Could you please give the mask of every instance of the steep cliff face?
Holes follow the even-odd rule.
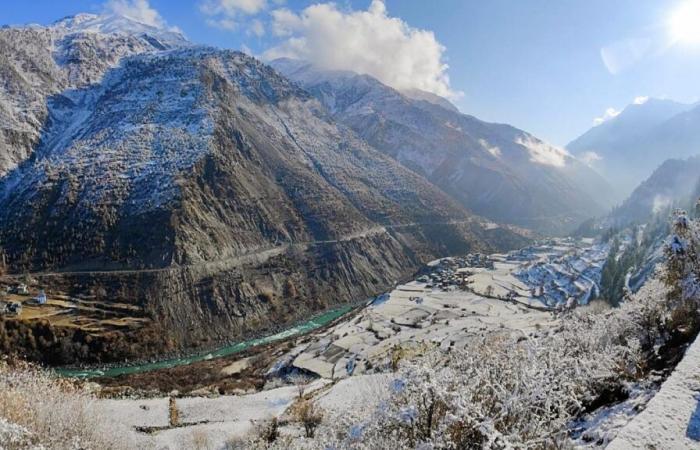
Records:
[[[467,251],[512,248],[527,241],[520,234],[475,217],[424,178],[368,145],[349,129],[337,124],[324,107],[314,98],[265,65],[241,53],[175,44],[167,34],[157,45],[149,34],[105,33],[106,25],[85,19],[58,53],[45,52],[40,59],[63,80],[37,95],[37,103],[44,101],[44,116],[29,133],[34,143],[0,179],[0,242],[12,273],[32,272],[41,285],[72,292],[89,292],[99,301],[119,301],[137,305],[176,348],[261,332],[299,319],[328,306],[362,299],[380,292],[416,270],[428,258]],[[143,45],[93,73],[87,70],[89,57],[60,55],[92,55],[83,42],[133,38]],[[60,27],[78,27],[70,20]]]
[[[350,127],[374,147],[426,177],[471,210],[498,221],[520,225],[548,233],[562,233],[570,230],[586,218],[603,212],[606,205],[605,188],[607,184],[600,176],[566,152],[509,125],[488,123],[461,113],[448,103],[409,92],[404,95],[369,76],[348,72],[319,70],[304,62],[286,59],[272,61],[271,65],[306,89],[326,106],[336,120]]]
[[[15,267],[30,270],[65,268],[148,268],[233,257],[284,242],[312,242],[342,239],[385,225],[438,223],[472,220],[467,212],[424,179],[368,146],[351,132],[335,124],[316,101],[265,66],[242,54],[208,49],[191,49],[131,58],[106,75],[102,83],[49,100],[52,120],[33,159],[4,177],[1,219],[6,252]],[[474,236],[465,232],[464,242],[475,242]]]

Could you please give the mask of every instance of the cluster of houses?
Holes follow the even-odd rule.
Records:
[[[465,288],[469,283],[468,278],[474,273],[469,271],[458,270],[468,268],[479,268],[494,269],[494,260],[487,255],[479,254],[469,254],[464,256],[441,259],[431,273],[416,278],[418,282],[426,283],[426,288],[437,288],[446,291],[453,287]]]
[[[6,287],[4,289],[0,296],[0,317],[17,317],[22,314],[23,304],[21,301],[7,301],[1,300],[9,294],[13,294],[17,296],[30,296],[30,291],[28,287],[25,283],[19,283],[12,286]],[[47,296],[45,291],[42,288],[38,293],[26,302],[35,305],[43,305],[47,303]]]
[[[22,311],[22,304],[19,302],[0,302],[0,309],[0,315],[8,317],[15,317],[20,315]]]

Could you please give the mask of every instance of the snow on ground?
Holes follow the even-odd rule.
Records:
[[[169,424],[169,402],[168,398],[157,398],[155,399],[145,399],[141,400],[123,399],[116,400],[108,399],[96,401],[95,407],[98,412],[124,425],[131,427],[167,427]]]
[[[271,378],[299,369],[314,373],[320,378],[307,387],[306,392],[314,391],[319,406],[330,414],[340,416],[349,410],[357,417],[371,416],[390,395],[393,377],[389,370],[394,357],[407,358],[421,353],[432,346],[466,348],[475,339],[490,333],[515,333],[533,335],[558,324],[556,316],[539,299],[532,296],[531,287],[514,274],[535,261],[545,260],[552,273],[575,264],[583,271],[598,259],[587,257],[587,246],[582,247],[570,241],[558,241],[556,246],[527,249],[516,254],[502,255],[475,255],[437,260],[428,266],[430,272],[381,296],[357,314],[329,328],[300,339],[297,346],[279,359],[268,372]],[[143,400],[105,400],[98,404],[115,421],[126,425],[150,447],[169,449],[201,447],[220,448],[232,437],[244,435],[254,427],[255,422],[284,414],[298,396],[298,389],[293,385],[239,396],[179,398],[175,400],[179,419],[176,425],[171,424],[169,399]],[[137,433],[136,427],[154,428],[151,434]]]
[[[647,403],[651,400],[658,391],[658,385],[650,379],[648,383],[631,385],[627,387],[629,398],[621,403],[602,407],[593,412],[586,415],[572,424],[571,429],[573,442],[577,448],[601,448],[607,446],[617,435],[620,430],[625,426],[641,411],[645,408]]]
[[[683,359],[644,410],[622,429],[607,448],[611,450],[623,450],[635,448],[654,449],[700,449],[700,338],[698,338],[687,351]]]
[[[444,347],[466,347],[474,337],[496,332],[536,333],[540,328],[553,325],[557,322],[549,311],[572,297],[585,304],[591,291],[596,289],[600,271],[607,252],[607,247],[565,239],[555,239],[545,245],[529,247],[509,254],[473,255],[435,260],[426,265],[430,273],[419,277],[414,281],[396,287],[392,292],[382,295],[354,318],[311,336],[305,348],[296,348],[279,361],[289,367],[309,371],[327,379],[339,379],[353,375],[373,372],[388,365],[392,354],[400,348],[412,347],[417,353],[430,344]],[[535,292],[543,284],[542,292]]]
[[[298,397],[299,393],[297,386],[286,386],[250,394],[237,396],[231,395],[212,398],[202,397],[179,398],[175,400],[178,419],[176,424],[171,423],[170,398],[147,399],[99,400],[95,402],[95,411],[110,420],[129,429],[134,442],[138,442],[142,448],[174,449],[203,448],[222,448],[232,438],[247,435],[259,421],[282,415]],[[316,391],[325,385],[324,381],[319,380],[307,386],[305,392]],[[138,429],[152,429],[148,433]]]
[[[550,245],[528,248],[511,255],[510,258],[525,262],[511,274],[525,284],[531,291],[531,297],[536,297],[545,307],[554,307],[574,301],[580,305],[587,304],[592,295],[598,291],[603,266],[610,247],[606,244],[591,244],[583,241],[580,246],[570,239],[553,241],[554,245]]]
[[[173,428],[155,434],[154,439],[157,448],[166,448],[170,449],[187,448],[189,444],[188,440],[199,439],[206,442],[209,448],[222,448],[232,437],[244,435],[253,429],[255,423],[272,417],[278,417],[291,405],[298,395],[297,386],[287,386],[279,388],[253,394],[237,396],[223,396],[215,398],[197,397],[177,399],[180,423],[192,425]]]
[[[349,410],[354,412],[355,416],[370,415],[384,402],[388,400],[391,394],[390,386],[395,377],[390,373],[378,373],[376,374],[360,375],[344,379],[335,384],[328,391],[317,397],[317,405],[332,416],[347,414]],[[366,417],[359,417],[360,421]]]
[[[434,344],[446,347],[466,347],[472,338],[490,332],[504,332],[509,331],[527,334],[555,321],[549,312],[537,311],[506,301],[483,297],[471,292],[456,290],[444,291],[426,287],[425,283],[411,282],[399,286],[387,296],[364,310],[351,320],[343,322],[328,330],[315,334],[302,352],[297,352],[291,363],[293,367],[306,370],[328,379],[339,379],[352,375],[374,371],[376,367],[386,367],[393,351],[400,347],[412,347],[420,351],[420,347]]]

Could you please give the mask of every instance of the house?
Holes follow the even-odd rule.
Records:
[[[29,291],[27,285],[23,283],[19,283],[21,284],[16,285],[14,291],[16,294],[21,295],[28,295]]]
[[[21,315],[22,307],[21,303],[15,302],[6,303],[2,311],[3,315],[10,316],[17,316]]]
[[[44,305],[47,301],[47,297],[45,292],[42,288],[37,296],[33,298],[33,300],[36,304],[40,305]]]

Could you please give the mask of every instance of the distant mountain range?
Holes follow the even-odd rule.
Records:
[[[679,103],[669,100],[652,99],[639,104],[631,104],[615,117],[593,128],[567,145],[567,149],[580,158],[590,160],[592,164],[615,188],[615,196],[617,200],[624,198],[643,180],[647,178],[662,162],[669,158],[685,158],[700,154],[700,105],[691,105]]]
[[[432,94],[413,92],[403,93],[389,87],[370,76],[347,71],[323,71],[299,60],[279,59],[271,62],[273,67],[314,95],[329,111],[335,120],[348,126],[373,146],[434,183],[470,210],[496,221],[510,223],[548,233],[565,233],[590,216],[602,213],[608,206],[608,185],[598,174],[566,152],[509,125],[488,123],[461,113],[446,100]]]

